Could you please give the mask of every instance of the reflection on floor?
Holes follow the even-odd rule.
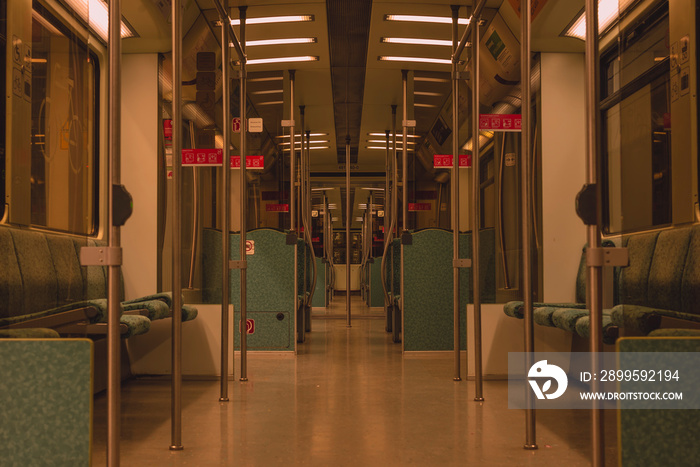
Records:
[[[378,313],[362,307],[359,297],[353,297],[353,326],[347,329],[345,319],[317,319],[296,357],[275,358],[253,355],[249,356],[249,382],[230,382],[230,403],[219,403],[219,381],[184,381],[183,386],[183,452],[170,452],[170,384],[164,379],[137,379],[122,385],[121,465],[267,466],[272,465],[352,466],[563,465],[590,465],[590,417],[587,411],[537,411],[537,451],[524,451],[524,412],[507,408],[507,382],[485,381],[483,403],[473,402],[474,388],[472,381],[452,382],[452,354],[429,357],[402,357],[400,346],[392,343],[381,319],[373,319]],[[93,464],[105,464],[106,426],[106,396],[96,395],[94,411]],[[614,412],[607,412],[607,465],[616,465]],[[338,296],[324,314],[333,318],[344,318],[345,298]]]

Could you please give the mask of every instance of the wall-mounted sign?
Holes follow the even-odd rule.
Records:
[[[223,149],[182,149],[182,166],[197,166],[202,167],[221,166],[223,159]],[[246,168],[256,170],[264,169],[264,155],[252,155],[246,157]],[[241,159],[238,155],[230,156],[230,167],[233,169],[240,169]]]
[[[431,203],[408,203],[408,212],[425,211],[430,211],[431,209]]]
[[[182,149],[182,166],[221,166],[223,159],[223,149]]]
[[[249,118],[248,121],[248,131],[252,133],[259,133],[263,131],[263,119],[261,118]]]
[[[266,207],[266,211],[269,212],[289,212],[289,204],[267,204]]]
[[[521,131],[522,125],[522,116],[519,114],[480,114],[479,125],[480,130],[503,131]]]
[[[437,154],[433,156],[434,162],[434,168],[442,168],[444,169],[453,167],[453,159],[452,155],[437,155]],[[459,156],[459,168],[467,168],[471,167],[471,154],[463,154]]]
[[[235,133],[240,133],[241,123],[240,117],[234,117],[232,120],[232,131]]]
[[[260,170],[264,169],[264,155],[250,155],[246,157],[246,169]],[[241,165],[241,158],[239,155],[231,156],[231,169],[240,169]]]
[[[246,255],[254,255],[255,253],[255,244],[254,240],[246,240]]]

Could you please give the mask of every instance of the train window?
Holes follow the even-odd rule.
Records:
[[[5,189],[6,169],[6,142],[5,137],[6,119],[5,121],[6,108],[5,99],[0,99],[0,218],[3,218],[5,211],[5,205],[6,193]],[[7,15],[7,0],[0,0],[0,63],[6,63],[7,29],[6,19]],[[0,89],[5,89],[5,73],[0,73]]]
[[[97,110],[97,84],[99,69],[95,55],[88,50],[87,41],[73,33],[35,0],[32,15],[32,47],[33,51],[32,98],[31,203],[31,223],[35,226],[90,236],[96,232],[98,203]]]
[[[663,4],[620,33],[620,39],[616,45],[601,55],[602,102],[601,108],[604,162],[603,166],[604,198],[604,227],[609,234],[642,230],[672,223],[670,96],[670,65],[668,39],[668,4]]]

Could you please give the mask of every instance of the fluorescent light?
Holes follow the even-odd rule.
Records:
[[[383,37],[379,40],[383,43],[408,44],[406,45],[430,45],[443,46],[452,47],[452,41],[450,40],[429,39],[415,38],[386,37]]]
[[[387,141],[383,140],[371,139],[369,140],[367,140],[367,142],[372,143],[384,143]],[[416,144],[416,142],[412,141],[407,141],[407,144],[412,145]]]
[[[318,38],[312,37],[307,37],[305,38],[290,38],[272,39],[258,40],[246,41],[245,44],[248,47],[260,46],[271,45],[282,45],[297,44],[316,43]]]
[[[272,90],[268,90],[254,91],[250,93],[253,95],[263,95],[274,94],[283,93],[283,90],[281,89],[276,89]]]
[[[414,107],[429,108],[433,108],[437,106],[433,104],[419,103],[414,103]]]
[[[329,141],[327,140],[314,140],[309,142],[311,143],[309,144],[322,144],[329,143]],[[292,143],[288,141],[289,142],[284,142],[278,143],[278,145],[283,146],[288,146]],[[301,145],[301,141],[295,141],[295,147]],[[306,144],[306,143],[307,142],[303,143]]]
[[[631,2],[624,0],[598,0],[598,34],[602,32],[616,20],[619,16],[619,12],[628,6]],[[570,27],[565,31],[564,36],[572,37],[585,40],[586,32],[586,26],[585,11],[583,11]]]
[[[253,78],[247,79],[247,83],[256,82],[280,81],[283,80],[283,76],[273,76],[271,77],[267,77]]]
[[[444,94],[436,92],[418,91],[414,91],[414,95],[419,96],[439,97],[443,95]]]
[[[109,12],[107,3],[102,0],[65,0],[69,7],[75,12],[106,42],[108,41]],[[121,23],[121,37],[126,38],[136,36],[136,34],[123,20]]]
[[[386,136],[386,134],[385,133],[373,132],[372,133],[368,133],[369,136]],[[420,138],[420,136],[418,135],[417,135],[410,134],[406,136],[409,138]],[[396,134],[397,138],[399,137],[403,137],[403,134]]]
[[[427,16],[415,15],[396,15],[388,14],[383,18],[387,21],[419,22],[428,23],[452,24],[452,18],[450,17]],[[468,25],[471,19],[467,18],[458,18],[458,24],[464,25]]]
[[[318,61],[320,57],[316,56],[290,56],[286,57],[269,58],[257,59],[250,59],[245,62],[249,65],[277,63],[299,62],[312,61]]]
[[[311,147],[307,148],[311,150],[324,149],[329,149],[329,146],[313,146]],[[290,151],[290,148],[284,148],[283,151],[288,152]],[[300,149],[295,146],[295,150]]]
[[[366,149],[379,150],[386,150],[386,146],[366,146]],[[402,146],[398,146],[397,144],[396,150],[402,150],[403,148]],[[391,145],[389,145],[389,149],[393,149]],[[413,150],[413,148],[409,148],[407,149]]]
[[[453,62],[449,59],[443,59],[424,57],[416,57],[394,56],[379,56],[378,59],[380,61],[392,61],[407,62],[420,63],[443,64],[448,65]]]
[[[254,105],[256,105],[260,106],[267,105],[280,105],[284,104],[284,101],[267,101],[265,102],[259,102]]]
[[[255,24],[285,23],[288,22],[301,22],[314,21],[314,15],[289,15],[285,16],[262,17],[252,18],[246,18],[246,25]],[[236,26],[240,25],[240,19],[231,19],[231,24]]]
[[[311,133],[308,135],[312,137],[321,136],[326,136],[329,134],[327,133]],[[281,136],[276,136],[276,138],[288,138],[291,136],[289,135],[279,135]],[[296,137],[300,137],[302,135],[300,134],[295,134]]]
[[[356,216],[355,221],[360,222],[364,221],[363,220],[363,218],[361,217],[357,217]]]
[[[413,80],[416,81],[428,82],[441,83],[446,83],[450,81],[449,79],[436,78],[428,77],[414,76]]]

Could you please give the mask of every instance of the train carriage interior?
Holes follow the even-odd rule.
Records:
[[[698,59],[700,4],[695,0],[0,0],[0,89],[0,299],[0,465],[578,465],[615,466],[700,464],[697,439],[700,371],[700,252]]]

